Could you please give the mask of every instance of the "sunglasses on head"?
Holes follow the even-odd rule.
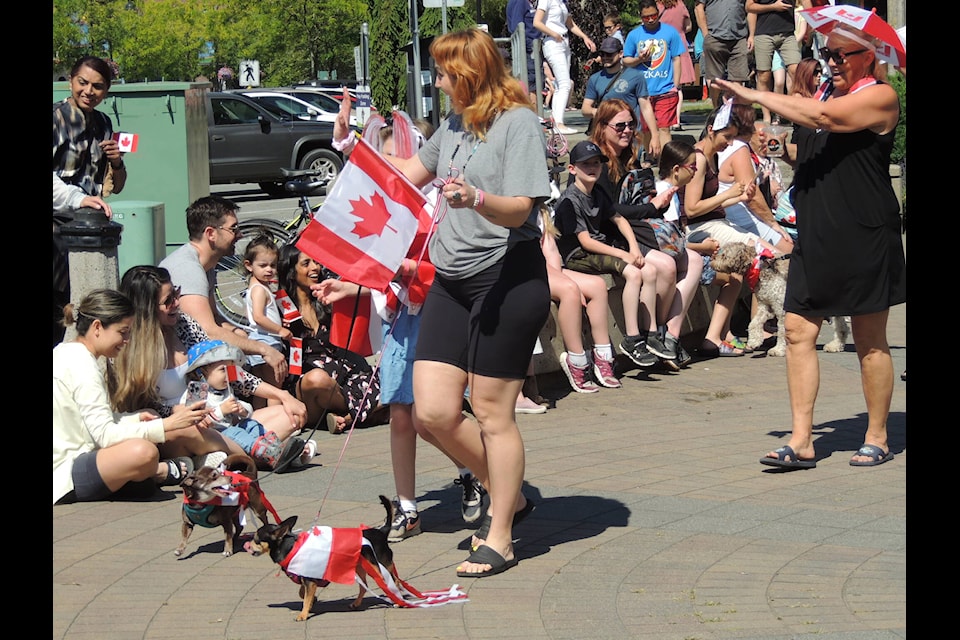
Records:
[[[869,49],[863,49],[847,52],[836,50],[831,50],[825,47],[818,50],[821,56],[824,60],[829,62],[831,60],[835,61],[838,65],[842,65],[846,63],[846,57],[867,52]]]

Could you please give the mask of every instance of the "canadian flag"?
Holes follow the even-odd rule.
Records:
[[[226,370],[229,383],[230,382],[239,382],[241,379],[239,368],[235,365],[227,365]]]
[[[302,350],[302,338],[292,337],[291,336],[290,341],[288,372],[293,375],[302,375],[302,361],[303,357]]]
[[[302,234],[296,246],[315,260],[350,281],[380,291],[386,288],[400,267],[417,232],[425,199],[421,191],[363,140],[358,140],[349,160],[323,204]]]
[[[330,330],[330,343],[365,357],[370,356],[379,351],[382,345],[382,333],[377,310],[371,297],[361,296],[359,301],[355,298],[347,298],[336,301],[332,304],[332,316]]]
[[[138,135],[126,132],[115,132],[112,137],[118,144],[118,150],[121,152],[131,153],[137,151],[138,143]]]
[[[292,322],[301,318],[301,314],[288,295],[283,289],[278,289],[275,295],[276,304],[277,304],[283,316],[284,321],[288,322]]]

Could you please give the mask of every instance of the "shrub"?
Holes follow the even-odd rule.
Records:
[[[891,163],[904,165],[906,157],[906,127],[907,123],[906,98],[906,76],[896,73],[891,75],[888,79],[891,86],[896,90],[900,103],[900,115],[896,130],[894,146],[891,155]]]

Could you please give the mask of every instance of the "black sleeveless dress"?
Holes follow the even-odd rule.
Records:
[[[898,203],[889,178],[889,162],[895,134],[878,135],[868,130],[852,133],[833,133],[798,127],[796,138],[798,146],[798,166],[795,176],[795,206],[797,213],[798,238],[791,256],[784,309],[805,316],[861,315],[879,312],[906,301],[906,275]]]

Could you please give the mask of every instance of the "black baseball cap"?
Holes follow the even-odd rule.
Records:
[[[569,156],[569,160],[571,164],[581,163],[596,157],[600,158],[601,162],[606,162],[608,159],[601,151],[597,145],[587,139],[576,144],[570,152]]]
[[[612,37],[607,37],[602,42],[598,50],[602,53],[616,53],[622,51],[622,44],[619,39]]]

